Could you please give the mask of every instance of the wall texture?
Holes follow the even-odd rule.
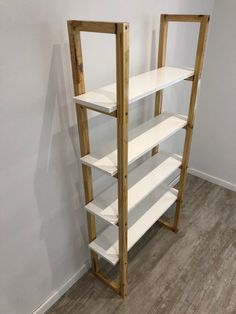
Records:
[[[203,76],[198,109],[191,157],[191,172],[215,183],[217,183],[236,191],[236,124],[235,120],[236,114],[236,104],[235,106],[236,92],[235,84],[236,80],[236,2],[233,0],[223,1],[217,0],[214,7],[213,18],[211,22],[211,30],[208,43],[208,48]]]
[[[72,103],[72,84],[66,23],[66,19],[73,19],[129,21],[131,25],[130,44],[130,74],[134,75],[154,67],[156,58],[155,52],[159,28],[159,14],[164,13],[211,13],[214,0],[149,0],[113,1],[103,0],[97,1],[67,0],[55,1],[2,0],[0,4],[0,120],[0,141],[1,145],[0,168],[0,313],[9,314],[27,314],[39,308],[38,313],[43,311],[61,295],[88,267],[88,254],[85,215],[83,209],[83,194],[79,148],[74,105]],[[85,34],[83,40],[87,90],[114,81],[115,73],[114,39],[108,36]],[[197,28],[186,25],[182,27],[171,27],[168,60],[169,64],[192,66],[194,45]],[[104,140],[111,140],[115,135],[114,121],[110,118],[92,114],[90,121],[91,133],[91,143],[94,149]],[[185,88],[189,90],[187,81],[167,91],[165,99],[166,109],[174,111],[185,111],[188,98],[184,94]],[[130,128],[148,118],[153,113],[153,107],[147,103],[153,103],[153,97],[145,99],[146,107],[141,103],[132,105],[130,117]],[[96,192],[110,182],[95,171]],[[220,98],[225,105],[225,100],[218,96],[212,103],[208,85],[204,87],[206,101],[210,100],[213,106],[220,104]],[[208,62],[208,69],[214,71],[214,75],[224,73],[223,59],[220,71],[214,68],[217,58]],[[195,142],[195,154],[202,142],[204,132],[199,129]],[[176,141],[167,142],[167,148],[178,150],[181,134]],[[176,45],[185,43],[181,34],[186,35],[188,51]],[[202,159],[202,155],[192,159],[193,166],[198,166]],[[226,120],[223,127],[230,134],[233,130]],[[226,16],[224,30],[231,20]],[[227,69],[231,66],[230,59],[226,59]],[[200,112],[205,113],[206,107],[200,106]],[[200,114],[198,120],[206,125]],[[109,144],[103,148],[108,150],[113,144]],[[217,108],[220,122],[221,109]],[[226,39],[218,38],[223,45]],[[224,172],[217,174],[228,178]],[[210,81],[210,89],[214,90]],[[229,119],[234,114],[232,110]]]

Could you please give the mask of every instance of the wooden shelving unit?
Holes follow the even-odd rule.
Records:
[[[128,23],[93,22],[83,21],[68,21],[68,27],[71,57],[76,109],[80,141],[81,155],[88,225],[89,245],[91,252],[91,264],[93,273],[107,284],[123,297],[127,295],[127,253],[151,226],[157,222],[171,230],[177,232],[179,227],[180,213],[183,197],[194,122],[195,105],[199,80],[201,76],[203,60],[209,20],[209,16],[203,15],[161,15],[158,61],[157,69],[129,78],[129,46],[128,42],[129,30]],[[85,92],[82,54],[80,35],[81,31],[114,34],[116,38],[116,65],[117,79],[115,83],[93,91]],[[170,22],[191,22],[200,23],[199,35],[194,69],[171,67],[165,65],[168,24]],[[117,149],[107,154],[102,151],[90,153],[87,113],[88,108],[111,116],[117,119]],[[188,116],[162,112],[163,89],[184,80],[190,80],[192,87]],[[128,110],[129,104],[154,93],[156,94],[154,117],[128,133]],[[185,129],[186,133],[184,145],[183,156],[160,151],[158,145],[181,129]],[[96,168],[109,175],[117,178],[116,183],[94,198],[93,195],[91,169]],[[102,257],[113,265],[119,264],[119,282],[117,283],[100,271],[98,256]],[[176,203],[176,211],[173,225],[164,221],[160,218],[173,203]],[[179,191],[163,183],[180,168]],[[141,157],[151,150],[153,155],[130,172],[127,167]],[[97,236],[95,221],[96,216],[102,218],[107,224],[107,228]]]

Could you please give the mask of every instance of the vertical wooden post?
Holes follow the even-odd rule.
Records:
[[[119,260],[120,280],[119,278],[120,286],[120,293],[123,298],[127,295],[127,232],[128,216],[127,201],[128,197],[127,193],[128,187],[128,118],[128,95],[129,73],[129,46],[128,42],[129,38],[129,25],[126,23],[117,23],[116,44],[116,60],[117,82],[117,128],[118,170],[118,205],[119,249]]]
[[[187,124],[183,155],[182,166],[180,177],[179,188],[178,196],[176,204],[176,210],[174,222],[174,231],[176,232],[178,231],[180,216],[181,206],[183,201],[183,197],[185,185],[190,152],[195,115],[195,107],[198,87],[199,81],[201,75],[204,56],[209,20],[209,16],[200,16],[200,26],[195,64],[194,77],[192,83],[192,89],[191,93]]]
[[[168,23],[166,20],[165,15],[161,15],[160,22],[159,41],[158,59],[157,63],[157,67],[159,68],[165,66],[166,60],[167,37],[168,29]],[[156,92],[155,101],[155,107],[154,116],[160,115],[162,110],[163,94],[163,90],[159,90],[161,91]],[[152,149],[152,155],[156,154],[158,151],[158,146]]]
[[[74,92],[75,96],[82,94],[85,92],[84,76],[83,71],[83,65],[81,44],[80,31],[75,29],[73,25],[73,21],[68,21],[68,29],[70,49],[73,80]],[[81,155],[82,157],[90,153],[89,136],[87,116],[87,109],[83,107],[76,103],[76,108],[79,134]],[[92,179],[91,168],[85,165],[82,165],[83,177],[84,184],[85,200],[86,204],[92,201],[93,199]],[[88,233],[89,238],[89,242],[93,241],[96,237],[96,229],[95,218],[93,214],[87,213]],[[91,251],[91,264],[93,272],[98,272],[98,257],[95,252]]]

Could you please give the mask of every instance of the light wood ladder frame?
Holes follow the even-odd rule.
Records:
[[[116,72],[117,94],[117,111],[110,113],[104,113],[117,118],[117,134],[118,168],[117,176],[118,184],[118,213],[119,243],[119,284],[104,273],[99,270],[98,254],[91,250],[91,260],[92,272],[99,278],[124,298],[127,294],[127,224],[128,218],[127,203],[128,157],[128,101],[129,67],[129,46],[128,42],[129,34],[129,23],[119,23],[79,21],[72,20],[68,22],[68,28],[74,90],[75,97],[86,92],[85,91],[81,38],[81,32],[92,32],[112,34],[116,36]],[[190,100],[183,155],[180,178],[178,195],[176,203],[176,211],[173,225],[160,219],[159,222],[166,227],[176,232],[178,230],[180,215],[190,151],[194,121],[195,106],[197,93],[198,84],[201,74],[209,19],[209,15],[161,15],[158,58],[158,67],[165,67],[166,57],[167,35],[169,22],[195,22],[200,23],[200,28],[195,63],[194,76],[187,80],[192,80],[192,88]],[[89,135],[87,113],[87,107],[76,103],[76,107],[81,154],[82,157],[90,153]],[[90,167],[83,164],[82,166],[85,196],[85,200],[86,204],[93,200],[92,176]],[[87,211],[88,232],[89,242],[93,241],[96,237],[96,233],[95,216]],[[163,91],[156,92],[155,107],[155,115],[161,114],[162,110]],[[154,155],[158,152],[158,146],[152,150]]]
[[[68,29],[71,59],[73,78],[74,92],[75,96],[85,93],[85,89],[82,52],[81,39],[81,32],[92,32],[112,34],[116,35],[116,66],[117,100],[117,110],[109,115],[117,118],[117,139],[118,161],[118,170],[117,174],[118,186],[118,209],[119,249],[119,283],[117,283],[104,273],[99,270],[98,254],[91,250],[91,264],[93,273],[124,298],[127,294],[127,211],[127,198],[128,162],[128,95],[129,73],[129,23],[117,23],[69,20],[68,22]],[[87,113],[86,107],[76,103],[76,107],[81,154],[82,157],[90,153],[89,135]],[[86,204],[93,200],[92,176],[90,166],[82,164],[85,198]],[[87,218],[89,242],[92,242],[96,237],[96,231],[95,216],[87,211]]]
[[[192,86],[189,106],[187,124],[185,128],[186,132],[185,137],[182,162],[180,175],[178,197],[177,197],[174,223],[172,224],[161,219],[158,220],[159,223],[175,232],[177,232],[179,228],[181,209],[183,201],[184,192],[186,180],[187,171],[189,160],[192,138],[195,116],[195,107],[199,82],[201,75],[204,57],[210,15],[174,15],[162,14],[160,22],[159,45],[157,68],[165,66],[166,60],[167,39],[168,29],[168,22],[191,22],[200,23],[200,27],[199,31],[198,40],[193,77],[187,80],[192,80]],[[163,90],[156,92],[155,105],[155,111],[154,115],[158,115],[162,113]],[[158,152],[158,146],[152,150],[153,155]]]

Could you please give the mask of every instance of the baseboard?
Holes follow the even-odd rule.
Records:
[[[35,310],[34,309],[33,314],[42,314],[46,312],[61,296],[65,294],[65,292],[73,286],[82,276],[82,275],[86,273],[90,267],[90,266],[89,262],[87,262],[73,275],[55,292],[40,306]]]
[[[205,180],[223,187],[231,190],[235,192],[236,192],[236,184],[229,182],[217,177],[213,176],[201,171],[197,170],[193,168],[189,168],[187,172],[195,176],[196,176]]]

